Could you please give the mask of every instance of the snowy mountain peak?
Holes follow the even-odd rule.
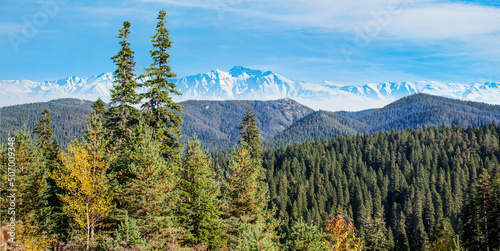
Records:
[[[259,76],[263,74],[263,72],[259,70],[255,70],[241,66],[234,66],[231,70],[230,68],[229,74],[234,77],[237,77],[241,75],[255,76]]]
[[[236,65],[227,72],[218,69],[207,72],[170,80],[177,84],[177,89],[184,95],[180,97],[174,96],[174,100],[179,101],[190,99],[208,99],[223,100],[228,99],[265,100],[287,98],[294,99],[312,108],[335,111],[340,110],[357,110],[380,107],[405,96],[416,93],[424,93],[465,100],[480,101],[495,104],[500,104],[500,85],[494,82],[465,84],[440,82],[435,81],[395,82],[373,83],[362,85],[343,85],[326,81],[315,84],[304,81],[291,80],[271,71],[256,70]],[[0,106],[51,100],[56,98],[67,97],[95,100],[100,98],[107,102],[113,85],[113,73],[104,73],[87,78],[71,77],[54,81],[37,82],[28,80],[6,80],[0,81]]]

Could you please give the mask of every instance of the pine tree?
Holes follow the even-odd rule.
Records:
[[[142,96],[148,100],[142,105],[142,111],[146,119],[146,123],[153,128],[153,132],[154,138],[162,142],[161,151],[167,159],[171,159],[177,156],[182,145],[178,142],[178,138],[182,136],[180,128],[182,123],[181,115],[175,112],[182,111],[183,107],[172,100],[171,94],[178,95],[182,94],[176,90],[176,84],[167,80],[176,76],[171,70],[169,63],[169,55],[167,51],[171,48],[172,44],[166,24],[166,13],[163,9],[159,14],[157,19],[159,20],[156,29],[157,33],[152,38],[153,48],[150,52],[153,62],[150,67],[146,68],[146,73],[143,77],[148,79],[141,85],[147,87],[147,92]]]
[[[243,217],[240,225],[238,226],[237,243],[235,250],[262,251],[276,251],[280,250],[278,245],[276,241],[277,237],[274,232],[269,230],[269,226],[265,222],[249,223],[247,217]]]
[[[369,217],[364,223],[365,240],[365,244],[364,246],[366,250],[388,250],[389,245],[387,236],[388,232],[382,215],[382,211],[378,211],[373,218]]]
[[[121,39],[120,42],[121,48],[117,55],[116,55],[111,58],[118,67],[114,73],[114,83],[113,88],[111,91],[111,107],[108,111],[107,118],[107,123],[106,127],[110,129],[119,140],[122,141],[126,131],[129,131],[128,127],[136,122],[138,115],[138,110],[132,106],[140,103],[140,95],[136,93],[136,88],[139,86],[136,80],[135,69],[134,53],[130,47],[130,42],[128,41],[130,33],[130,22],[125,21],[121,30],[120,29],[117,38]]]
[[[492,227],[493,222],[496,226],[496,221],[492,212],[492,206],[495,206],[491,199],[493,189],[490,176],[487,170],[485,168],[477,181],[471,187],[464,210],[464,227],[462,235],[463,235],[464,246],[469,249],[476,250],[489,250],[492,240],[496,239],[497,237]]]
[[[100,117],[101,119],[104,118],[107,111],[105,105],[105,103],[99,98],[93,103],[92,107],[93,111],[92,114],[94,114]]]
[[[165,161],[160,152],[160,143],[152,137],[151,130],[141,118],[137,124],[132,129],[132,133],[121,146],[122,153],[120,158],[122,169],[110,173],[115,181],[115,189],[117,205],[117,218],[123,222],[128,218],[136,225],[141,238],[135,240],[128,240],[131,246],[141,244],[141,240],[145,240],[148,244],[147,248],[164,250],[169,245],[176,242],[180,235],[173,212],[179,199],[175,187],[178,182],[175,174],[177,170],[177,164]]]
[[[449,220],[445,218],[441,218],[438,222],[434,228],[434,235],[432,239],[432,242],[429,247],[430,250],[455,250],[458,248],[455,244],[455,238],[456,236],[452,226]]]
[[[252,158],[260,160],[262,155],[262,147],[263,145],[260,139],[260,134],[255,117],[255,114],[250,106],[249,106],[243,120],[238,127],[238,129],[243,130],[239,133],[243,136],[242,137],[239,142],[240,146],[243,141],[249,146],[250,154]]]
[[[21,130],[17,131],[11,136],[8,145],[2,145],[2,149],[0,158],[1,164],[1,173],[2,177],[1,188],[1,199],[0,203],[3,205],[11,205],[11,198],[6,197],[14,194],[15,198],[15,211],[9,210],[10,206],[1,206],[2,225],[11,222],[11,217],[15,218],[16,230],[16,236],[10,236],[15,237],[16,247],[21,250],[44,250],[53,249],[56,243],[57,237],[55,230],[57,222],[54,222],[54,216],[48,200],[50,187],[47,182],[48,176],[45,170],[44,157],[42,149],[37,147],[30,134],[25,127]],[[9,160],[9,157],[14,157],[15,161]]]
[[[397,251],[410,251],[410,249],[407,237],[405,233],[403,232],[401,233],[400,233],[396,241],[394,250]]]
[[[111,163],[115,158],[114,149],[109,147],[109,141],[105,137],[107,132],[103,127],[101,121],[97,116],[93,116],[87,126],[83,140],[75,140],[69,145],[66,151],[61,153],[61,159],[63,167],[59,167],[51,174],[51,178],[55,180],[57,186],[66,191],[60,197],[64,204],[64,212],[72,221],[74,228],[80,230],[79,234],[86,239],[86,248],[88,251],[95,240],[96,234],[96,230],[104,219],[108,218],[113,208],[113,195],[109,179],[106,173]]]
[[[226,174],[226,179],[223,183],[223,197],[225,198],[224,213],[224,217],[228,223],[228,232],[230,236],[230,240],[234,243],[237,236],[237,230],[244,216],[248,224],[256,224],[259,222],[268,223],[271,219],[274,212],[267,209],[267,204],[269,200],[268,195],[268,189],[267,185],[264,181],[264,171],[259,161],[253,159],[250,155],[250,150],[244,141],[241,147],[235,147],[232,158]],[[275,228],[274,223],[270,223],[269,228],[271,232]]]
[[[202,151],[199,140],[195,138],[188,143],[188,147],[182,161],[182,166],[180,169],[180,179],[179,188],[181,192],[181,202],[178,207],[178,216],[182,225],[186,230],[185,244],[189,246],[196,246],[205,245],[211,250],[224,248],[225,244],[222,238],[223,232],[220,219],[219,202],[217,198],[220,192],[218,181],[215,180],[215,174],[212,168],[211,159]]]
[[[325,239],[326,235],[317,226],[310,223],[305,223],[301,218],[297,221],[295,221],[291,228],[289,236],[287,236],[286,246],[287,250],[294,251],[321,251],[327,249],[327,243]]]
[[[53,125],[49,111],[46,107],[42,113],[42,118],[36,126],[34,130],[37,140],[37,147],[41,149],[44,157],[43,163],[46,180],[48,187],[48,203],[49,207],[47,210],[51,215],[51,221],[57,222],[57,228],[54,223],[55,229],[51,229],[51,232],[55,231],[59,238],[64,237],[67,231],[67,222],[68,220],[63,213],[62,208],[62,202],[57,194],[63,193],[63,190],[57,188],[54,180],[48,176],[62,163],[59,157],[59,150],[58,145],[55,139],[53,139],[53,131],[52,127]]]

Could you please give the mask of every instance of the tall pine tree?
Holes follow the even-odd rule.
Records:
[[[141,245],[144,240],[148,245],[143,249],[164,250],[170,244],[180,237],[173,213],[178,200],[178,195],[174,188],[177,183],[175,173],[177,168],[176,163],[168,163],[160,154],[160,143],[152,137],[151,130],[141,118],[138,124],[132,128],[132,132],[121,147],[120,163],[121,169],[112,171],[112,175],[115,180],[115,191],[118,211],[116,217],[124,223],[134,223],[141,238],[125,240],[132,246]]]
[[[156,27],[157,33],[153,36],[151,41],[154,49],[150,51],[153,62],[146,70],[144,77],[148,80],[141,85],[147,87],[147,91],[143,96],[146,100],[142,107],[142,112],[146,119],[146,123],[153,128],[153,132],[154,138],[161,141],[161,149],[165,158],[171,159],[177,156],[182,145],[178,142],[178,138],[182,136],[180,128],[182,123],[181,115],[175,112],[182,111],[183,107],[172,100],[172,94],[177,95],[182,95],[176,88],[176,84],[167,80],[176,76],[171,70],[169,63],[169,55],[167,51],[171,48],[172,44],[166,24],[166,13],[163,9],[158,16],[158,23]]]
[[[58,166],[62,164],[59,155],[59,150],[57,142],[53,137],[53,131],[52,127],[53,125],[48,107],[42,113],[42,118],[36,126],[33,133],[36,135],[37,143],[37,147],[43,152],[44,160],[41,162],[44,166],[44,171],[46,174],[48,189],[48,204],[50,207],[51,220],[55,222],[54,227],[51,231],[57,234],[59,238],[63,238],[67,234],[68,228],[68,220],[65,216],[62,209],[63,204],[57,194],[61,194],[63,190],[57,188],[55,181],[48,175],[55,170]]]
[[[137,109],[132,106],[140,103],[140,96],[136,91],[138,84],[136,80],[135,69],[134,53],[130,47],[130,42],[128,41],[130,33],[130,22],[125,21],[121,30],[120,29],[117,38],[121,39],[120,42],[121,48],[117,55],[113,56],[112,58],[117,67],[114,73],[114,83],[113,88],[111,91],[111,107],[108,111],[107,118],[108,116],[107,126],[115,135],[122,142],[124,135],[128,130],[129,126],[135,123],[139,114]]]
[[[242,137],[239,142],[240,146],[242,142],[246,142],[249,147],[251,157],[255,159],[261,159],[262,155],[262,147],[263,145],[260,139],[260,132],[255,118],[255,114],[250,106],[249,106],[243,120],[238,127],[241,131],[240,133]]]
[[[181,192],[181,202],[178,206],[178,216],[182,224],[186,229],[185,245],[194,246],[206,245],[210,250],[221,249],[226,245],[222,237],[223,233],[220,217],[220,206],[217,198],[220,193],[219,183],[215,179],[215,175],[210,158],[202,150],[199,142],[196,138],[188,143],[188,147],[182,160],[182,164],[179,175],[180,179],[179,188]]]

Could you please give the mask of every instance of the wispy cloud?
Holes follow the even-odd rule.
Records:
[[[22,30],[23,26],[22,24],[14,23],[0,23],[0,35],[6,35],[14,33],[19,32]]]
[[[153,16],[157,15],[157,11],[143,8],[125,7],[82,7],[81,10],[87,13],[92,15],[107,16],[117,16],[134,17],[138,17],[149,18]]]

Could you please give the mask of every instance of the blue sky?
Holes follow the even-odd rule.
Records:
[[[136,53],[137,68],[143,68],[149,65],[150,38],[154,33],[158,11],[162,9],[167,11],[168,26],[174,44],[170,52],[173,71],[179,76],[202,73],[215,69],[228,70],[235,65],[264,70],[272,70],[288,78],[316,83],[324,80],[344,84],[365,84],[371,82],[431,80],[466,83],[500,81],[500,3],[496,0],[453,1],[439,0],[209,0],[104,0],[100,1],[68,0],[0,0],[0,79],[52,80],[72,76],[86,77],[112,71],[116,68],[110,59],[119,49],[117,34],[124,20],[132,22],[132,48]]]

